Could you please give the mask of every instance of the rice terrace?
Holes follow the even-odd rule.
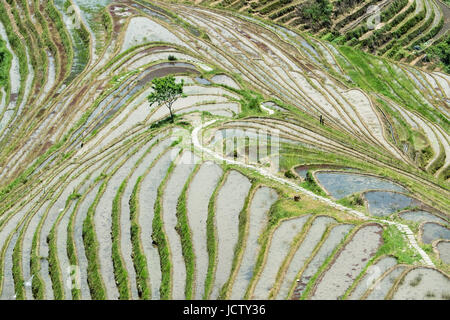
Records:
[[[0,300],[384,300],[450,300],[450,0],[214,0],[170,1],[126,0],[0,0]]]

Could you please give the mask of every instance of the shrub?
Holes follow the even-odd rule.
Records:
[[[408,0],[397,0],[392,3],[392,4],[391,3],[387,9],[382,11],[381,16],[381,21],[384,22],[389,20],[393,17],[408,4]]]
[[[318,30],[322,27],[327,26],[331,24],[331,20],[332,6],[329,0],[318,0],[314,1],[310,0],[299,5],[296,10],[300,18],[307,24],[311,25],[313,30]]]
[[[446,35],[448,36],[443,37],[443,40],[438,42],[436,45],[431,46],[426,50],[428,55],[432,58],[438,59],[443,65],[444,68],[447,73],[450,73],[450,34]]]
[[[259,12],[263,15],[265,15],[277,9],[278,8],[283,6],[292,2],[292,0],[279,0],[281,1],[276,1],[270,5],[266,7],[265,7]]]
[[[305,181],[300,185],[303,187],[319,195],[326,196],[326,194],[317,184],[311,172],[311,171],[308,170],[306,174],[306,176]]]
[[[295,174],[294,174],[289,170],[285,172],[284,175],[285,177],[291,179],[295,179],[297,178]]]

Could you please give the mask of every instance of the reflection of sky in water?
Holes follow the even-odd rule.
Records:
[[[425,223],[423,227],[422,242],[428,244],[438,239],[450,239],[450,229],[444,227],[438,224],[434,223]]]
[[[112,0],[94,0],[96,1],[88,0],[73,0],[75,4],[79,5],[77,6],[82,6],[86,8],[93,9],[97,9],[100,7],[104,7],[108,5],[108,4],[112,2]]]
[[[199,83],[205,85],[209,85],[212,83],[208,80],[200,77],[196,77],[195,80]]]
[[[304,179],[306,179],[306,175],[308,170],[310,169],[306,168],[304,169],[296,169],[297,174]]]
[[[252,279],[253,273],[253,266],[252,266],[249,268],[248,269],[245,274],[245,279],[249,281]]]
[[[430,221],[437,222],[446,223],[446,221],[428,212],[420,210],[413,210],[415,211],[411,211],[405,212],[400,214],[400,217],[405,220],[417,222]]]
[[[161,19],[165,21],[166,22],[170,23],[170,19],[163,15],[146,7],[136,4],[131,4],[132,7],[136,8],[153,17]]]
[[[414,206],[420,203],[414,199],[399,193],[379,191],[372,191],[374,192],[369,192],[364,195],[368,202],[368,206],[370,214],[377,216],[385,216],[391,214],[404,208]]]
[[[111,0],[94,0],[96,1],[88,0],[73,0],[74,3],[79,7],[81,11],[81,15],[85,18],[88,23],[90,28],[95,31],[95,27],[97,23],[98,24],[95,20],[95,14],[98,13],[105,7],[113,1]]]
[[[306,177],[307,171],[310,170],[314,171],[314,170],[326,168],[328,167],[326,165],[319,168],[311,167],[304,167],[302,166],[295,168],[295,170],[299,176],[303,178],[304,180]],[[339,167],[339,169],[342,169],[348,171],[357,171],[359,170],[354,168],[348,167]],[[335,167],[330,166],[327,168],[336,169],[336,167]]]
[[[270,135],[270,132],[263,130],[257,131],[253,129],[228,128],[225,129],[221,129],[216,132],[213,138],[210,143],[211,146],[225,139],[242,138],[247,138],[254,142],[264,143],[265,144],[271,142],[275,145],[279,142],[289,143],[303,145],[302,143],[289,139]]]
[[[438,248],[440,258],[444,263],[449,264],[450,264],[450,242],[440,242],[437,246],[437,250]]]
[[[399,185],[387,180],[382,179],[375,177],[349,173],[323,172],[317,172],[316,177],[320,183],[334,198],[339,199],[343,198],[357,192],[363,192],[372,189],[376,189],[392,191],[407,192],[407,190]]]
[[[300,42],[302,46],[308,50],[318,58],[319,58],[319,56],[315,49],[305,40],[303,39],[301,39]],[[316,62],[317,60],[313,58]]]
[[[59,12],[62,16],[64,22],[71,37],[72,41],[74,54],[73,57],[73,62],[71,68],[71,72],[69,76],[65,79],[64,83],[67,84],[71,81],[84,69],[88,62],[87,51],[90,49],[88,48],[78,32],[76,30],[80,27],[76,24],[78,20],[75,9],[71,6],[65,8],[65,0],[54,0],[55,7]],[[80,15],[84,16],[83,9],[82,11],[80,7]],[[76,23],[73,26],[72,23]]]

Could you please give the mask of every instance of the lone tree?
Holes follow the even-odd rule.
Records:
[[[172,109],[173,104],[177,99],[183,95],[183,90],[184,80],[181,81],[181,83],[175,83],[175,77],[171,75],[164,77],[160,78],[156,78],[152,80],[152,87],[154,91],[147,98],[150,104],[150,108],[154,103],[163,104],[169,109],[172,123],[174,122],[174,117]]]

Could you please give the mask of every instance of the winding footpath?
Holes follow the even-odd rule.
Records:
[[[338,210],[347,212],[364,220],[370,220],[371,218],[363,213],[336,203],[330,199],[317,195],[310,191],[299,186],[291,181],[287,180],[275,175],[264,168],[257,167],[237,161],[223,157],[223,156],[203,146],[199,139],[199,132],[204,128],[216,122],[218,120],[212,120],[194,128],[191,134],[191,137],[194,147],[220,161],[246,168],[257,172],[267,178],[288,186],[297,191],[307,195],[332,207]],[[388,224],[396,226],[406,237],[410,246],[411,247],[418,251],[422,259],[422,263],[430,267],[435,267],[430,258],[418,244],[411,229],[407,226],[396,222],[379,219]]]

